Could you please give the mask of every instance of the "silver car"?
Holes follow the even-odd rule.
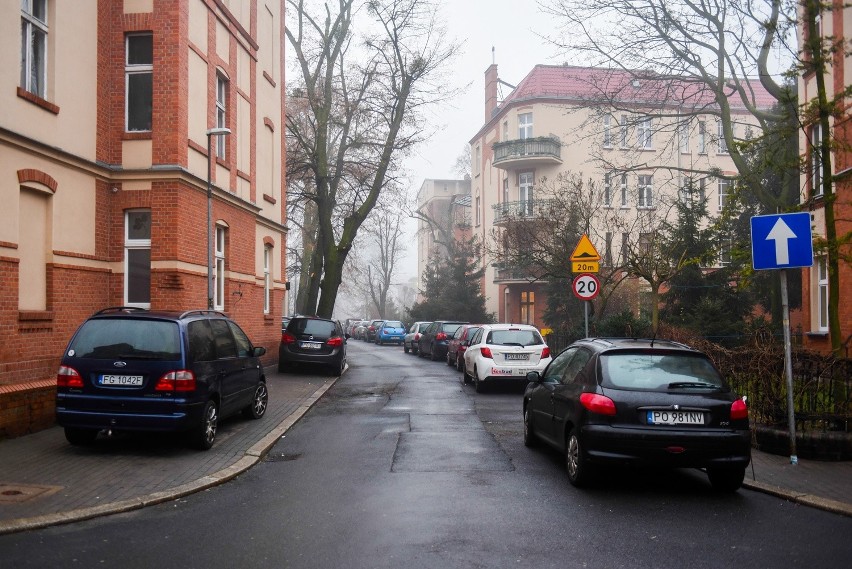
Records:
[[[404,337],[403,344],[404,353],[412,353],[416,355],[418,352],[418,342],[422,333],[431,323],[427,321],[419,321],[414,323]]]

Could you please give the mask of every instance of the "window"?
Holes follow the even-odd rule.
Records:
[[[42,98],[46,98],[46,82],[47,66],[46,62],[48,29],[47,22],[47,0],[21,0],[21,29],[22,33],[21,44],[21,69],[20,84],[21,88]]]
[[[521,215],[532,215],[533,199],[533,172],[523,172],[519,174],[519,199],[521,202]]]
[[[561,382],[562,384],[569,385],[576,382],[580,373],[585,367],[592,355],[590,351],[580,348],[579,348],[570,361],[562,373]]]
[[[724,126],[722,121],[717,121],[718,152],[720,154],[728,154],[727,142],[724,136]]]
[[[649,256],[652,252],[653,238],[653,234],[649,232],[643,232],[639,234],[638,252],[642,255]]]
[[[706,124],[703,120],[698,123],[698,154],[706,154]]]
[[[731,181],[724,179],[718,179],[718,211],[722,212],[726,204],[730,195],[730,189]]]
[[[507,203],[509,200],[509,179],[504,177],[503,182],[503,203]]]
[[[652,121],[651,117],[643,117],[638,126],[638,144],[641,149],[652,149]]]
[[[628,246],[629,242],[629,234],[625,232],[622,233],[621,250],[622,263],[627,266],[629,255],[629,250]]]
[[[653,207],[652,194],[653,175],[638,175],[638,207],[647,208]]]
[[[521,323],[526,324],[533,324],[535,316],[535,291],[522,291],[520,301],[520,313]]]
[[[477,144],[475,151],[475,162],[473,166],[474,172],[478,174],[481,170],[481,147]]]
[[[518,115],[519,131],[519,139],[525,139],[532,138],[533,134],[533,118],[532,113],[523,113]]]
[[[603,146],[606,148],[612,148],[613,144],[611,127],[612,127],[612,114],[606,114],[603,118]]]
[[[151,289],[151,210],[127,210],[125,214],[125,266],[124,293],[125,305],[146,308],[150,308]]]
[[[829,327],[828,322],[828,281],[827,260],[824,256],[816,259],[817,271],[817,327],[819,331],[828,331]]]
[[[216,98],[216,124],[217,128],[227,128],[227,98],[228,82],[226,78],[221,75],[217,75]],[[227,155],[226,150],[226,135],[217,135],[216,148],[216,157],[225,161]]]
[[[726,235],[721,238],[719,254],[719,267],[725,267],[730,265],[732,260],[732,238]]]
[[[126,132],[152,131],[153,71],[153,39],[151,34],[128,34],[126,38],[125,84],[126,94],[125,100],[126,110]]]
[[[689,149],[689,124],[685,122],[680,124],[679,131],[679,148],[681,153],[688,154],[690,150]]]
[[[620,191],[621,197],[621,207],[624,208],[628,207],[628,194],[627,173],[621,175]]]
[[[225,252],[226,228],[217,226],[215,229],[215,255],[214,278],[214,309],[219,310],[224,310],[225,286]]]
[[[822,174],[823,161],[822,158],[822,131],[821,124],[816,124],[811,127],[809,135],[810,151],[810,167],[811,197],[823,195]]]
[[[612,203],[612,173],[606,173],[604,181],[603,198],[603,204],[607,207],[611,207]]]
[[[628,124],[628,120],[627,115],[621,115],[620,120],[620,148],[624,149],[628,147],[629,129]]]
[[[475,227],[479,227],[481,223],[481,212],[480,214],[481,206],[480,198],[481,197],[477,196],[475,202]]]
[[[271,273],[271,247],[265,245],[263,253],[264,288],[264,314],[269,314],[271,309],[271,290],[272,286]]]
[[[503,135],[502,140],[505,141],[509,140],[509,130],[508,121],[504,121],[503,124]]]

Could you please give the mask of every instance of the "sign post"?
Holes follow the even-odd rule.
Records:
[[[782,304],[782,323],[784,335],[785,367],[788,413],[788,426],[790,441],[790,463],[794,465],[798,463],[796,447],[794,402],[793,395],[789,306],[786,269],[808,267],[813,266],[813,247],[810,214],[806,212],[797,213],[757,216],[751,218],[751,230],[753,269],[758,270],[780,270],[780,277]]]
[[[589,337],[588,315],[589,309],[589,302],[599,294],[600,283],[593,273],[599,272],[600,255],[585,233],[581,238],[571,255],[570,260],[572,264],[572,272],[580,273],[572,282],[572,288],[575,296],[584,301],[585,336]]]

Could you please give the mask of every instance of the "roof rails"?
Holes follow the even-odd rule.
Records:
[[[192,315],[214,315],[219,316],[226,317],[226,315],[220,311],[205,309],[198,309],[186,311],[180,314],[179,318],[183,318]]]
[[[610,346],[615,346],[614,341],[629,341],[631,340],[635,342],[651,342],[652,346],[655,344],[663,343],[669,346],[673,345],[687,349],[693,350],[695,349],[686,344],[669,339],[653,338],[643,338],[635,337],[631,338],[625,337],[597,337],[595,338],[586,338],[586,340],[594,342],[606,343]]]
[[[117,306],[115,307],[111,307],[105,308],[95,313],[94,315],[98,315],[115,312],[128,312],[126,313],[135,312],[143,312],[148,311],[148,309],[139,307],[125,306]]]

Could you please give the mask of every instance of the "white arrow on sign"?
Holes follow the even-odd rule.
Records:
[[[775,240],[775,246],[776,264],[781,265],[789,264],[789,245],[788,240],[797,238],[795,234],[783,220],[782,218],[778,218],[772,229],[767,235],[766,240]]]

